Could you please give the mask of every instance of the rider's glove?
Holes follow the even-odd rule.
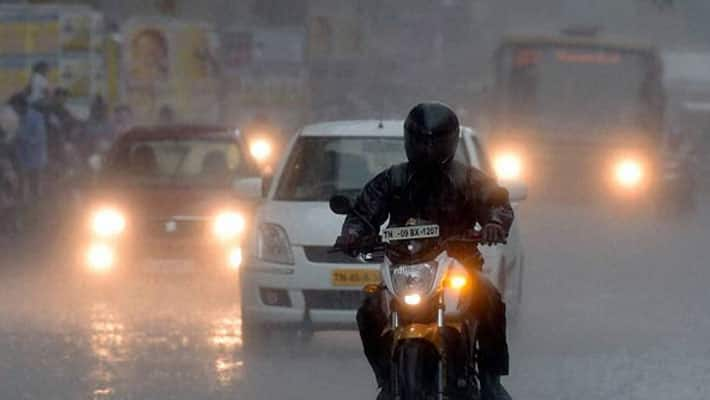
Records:
[[[353,257],[357,256],[359,251],[356,247],[356,243],[358,243],[358,236],[351,234],[343,234],[337,238],[333,248],[340,250],[349,255]]]
[[[490,246],[501,243],[506,243],[507,234],[505,230],[501,224],[495,223],[487,223],[483,228],[481,235],[481,243]]]

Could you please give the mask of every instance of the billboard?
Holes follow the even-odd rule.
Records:
[[[75,6],[3,5],[0,9],[0,99],[7,98],[25,87],[28,83],[32,66],[39,61],[47,62],[50,66],[49,81],[53,87],[62,86],[70,91],[70,104],[81,109],[87,109],[93,96],[106,93],[105,68],[101,44],[103,39],[102,16],[87,7]]]
[[[284,126],[294,126],[302,123],[304,112],[308,106],[305,58],[306,30],[302,28],[260,28],[258,29],[234,30],[224,32],[221,37],[221,61],[225,74],[225,85],[228,89],[225,98],[226,108],[236,111],[229,115],[229,124],[247,120],[258,114],[269,115],[272,120],[279,120]]]
[[[171,107],[180,119],[198,122],[216,122],[219,116],[218,91],[216,79],[216,63],[214,58],[216,43],[215,36],[210,26],[206,24],[185,22],[171,18],[133,18],[126,23],[123,30],[123,83],[122,93],[124,100],[133,106],[134,113],[140,122],[147,123],[155,122],[161,107]]]

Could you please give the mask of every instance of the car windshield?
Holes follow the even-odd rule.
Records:
[[[302,137],[297,142],[289,158],[275,196],[276,200],[289,201],[328,201],[334,194],[356,195],[369,180],[392,165],[406,161],[403,138],[341,137]],[[464,147],[460,144],[456,157],[460,162],[468,162]]]
[[[228,186],[235,178],[252,176],[254,173],[236,142],[231,140],[201,139],[163,139],[161,140],[137,140],[119,149],[110,164],[108,173],[123,182],[129,184],[207,186]]]

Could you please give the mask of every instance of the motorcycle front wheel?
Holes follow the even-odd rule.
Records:
[[[465,371],[465,366],[468,362],[466,355],[465,341],[451,332],[447,337],[448,355],[445,365],[440,364],[440,355],[434,346],[429,342],[422,340],[408,340],[401,343],[395,352],[393,378],[395,381],[392,386],[397,394],[394,398],[398,400],[436,400],[440,398],[440,382],[443,378],[444,399],[453,400],[464,399],[468,400],[479,399],[479,394],[476,385],[472,385]],[[440,365],[444,370],[445,374],[440,375],[439,371]]]
[[[396,391],[398,400],[428,400],[436,398],[437,390],[437,377],[439,357],[436,351],[430,343],[420,340],[407,340],[398,347],[396,355]]]

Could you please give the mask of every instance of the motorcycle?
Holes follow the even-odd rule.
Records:
[[[356,245],[357,250],[364,259],[370,259],[374,256],[383,256],[380,273],[384,287],[385,305],[390,324],[382,334],[391,336],[390,392],[394,400],[465,399],[480,399],[480,383],[477,373],[476,335],[478,323],[465,315],[475,290],[473,278],[464,266],[446,251],[453,245],[476,246],[480,240],[479,232],[472,229],[464,235],[442,239],[439,234],[439,226],[412,217],[405,226],[391,226],[381,232],[380,236],[373,234]],[[351,214],[358,215],[349,198],[335,195],[330,201],[330,208],[334,213],[342,215]],[[368,285],[363,289],[369,293],[379,292],[380,285]],[[379,232],[373,226],[371,232]]]

